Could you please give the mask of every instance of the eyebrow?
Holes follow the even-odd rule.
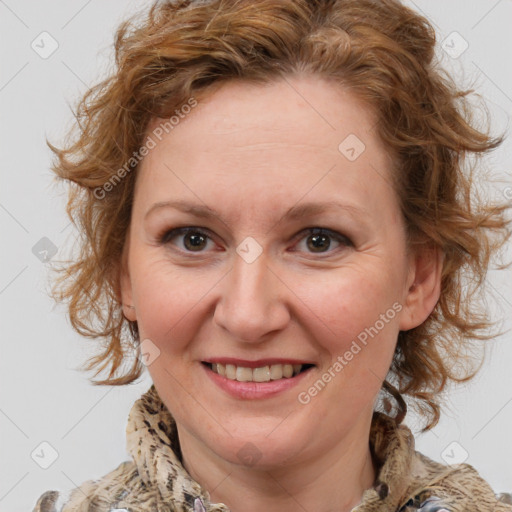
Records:
[[[296,220],[333,211],[341,211],[358,220],[363,220],[370,215],[366,209],[350,204],[344,204],[334,201],[327,201],[325,202],[307,202],[296,205],[287,210],[280,220]],[[144,217],[147,218],[153,211],[164,208],[173,208],[192,215],[199,218],[207,218],[216,217],[224,222],[221,214],[215,210],[205,205],[200,205],[181,200],[169,201],[158,202],[154,204],[149,208]]]

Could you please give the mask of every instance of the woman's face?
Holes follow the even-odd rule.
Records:
[[[375,399],[391,363],[398,333],[420,324],[429,313],[415,305],[416,260],[406,254],[404,225],[391,180],[392,164],[374,130],[376,120],[365,106],[344,90],[318,78],[294,77],[266,86],[229,82],[182,113],[178,122],[162,131],[163,120],[154,121],[148,132],[154,143],[138,171],[132,219],[123,262],[121,287],[126,317],[137,321],[148,368],[159,395],[176,419],[181,441],[231,463],[270,467],[282,464],[305,463],[319,454],[336,453],[341,440],[367,436]]]

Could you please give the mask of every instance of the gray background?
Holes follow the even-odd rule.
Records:
[[[99,478],[129,458],[125,448],[125,425],[131,405],[152,384],[148,373],[137,384],[118,388],[92,386],[76,368],[91,354],[94,342],[81,337],[71,329],[63,306],[55,306],[46,293],[49,278],[47,264],[35,255],[46,249],[50,258],[64,259],[73,242],[73,230],[64,212],[65,190],[55,185],[49,169],[50,153],[44,137],[58,144],[74,120],[69,107],[111,67],[113,31],[127,15],[149,6],[149,2],[116,0],[30,1],[0,0],[0,141],[0,214],[2,258],[0,273],[1,354],[0,361],[0,511],[18,512],[31,510],[39,496],[48,489],[68,491],[89,479]],[[475,466],[497,491],[512,490],[512,383],[511,374],[512,348],[510,332],[493,342],[483,369],[471,384],[454,388],[441,422],[432,432],[417,436],[417,449],[434,459],[447,462],[465,461]],[[472,83],[484,99],[496,131],[508,129],[512,110],[512,70],[510,55],[512,48],[512,0],[485,1],[481,0],[417,1],[406,4],[424,13],[434,23],[439,39],[439,58],[463,85]],[[491,198],[512,200],[511,143],[510,138],[484,162],[500,181],[482,191]],[[503,321],[503,328],[510,328],[512,304],[511,271],[489,272],[489,301],[497,320]],[[46,470],[39,466],[53,453],[43,442],[48,442],[59,455]],[[411,413],[406,422],[417,430],[417,418]],[[59,47],[49,56],[43,53],[51,51],[54,39]],[[30,457],[34,450],[45,457]]]

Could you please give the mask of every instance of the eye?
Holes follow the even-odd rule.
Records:
[[[336,244],[343,246],[353,246],[352,242],[345,236],[337,232],[325,228],[313,227],[302,231],[300,234],[306,233],[307,236],[303,236],[300,240],[305,240],[308,252],[318,253],[334,252],[329,250],[331,247],[333,238]]]
[[[177,243],[179,249],[185,252],[203,252],[208,246],[208,242],[214,243],[208,231],[202,228],[188,226],[168,230],[158,237],[158,241],[162,245],[173,243],[176,238],[181,239],[181,244]],[[331,247],[333,242],[339,246],[349,247],[354,245],[349,238],[339,233],[326,228],[312,227],[299,232],[298,236],[303,235],[296,247],[301,245],[303,239],[306,243],[306,252],[319,254],[324,253],[332,253]],[[293,251],[297,250],[294,247]]]
[[[182,239],[183,245],[179,248],[187,252],[202,252],[207,245],[208,241],[213,241],[207,232],[202,229],[194,227],[182,227],[169,230],[165,232],[160,236],[158,238],[160,244],[168,244],[177,237],[183,237]]]

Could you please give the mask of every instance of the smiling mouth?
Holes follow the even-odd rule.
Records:
[[[268,382],[283,379],[288,379],[293,377],[308,370],[315,366],[312,364],[275,364],[254,368],[243,367],[230,364],[213,363],[203,362],[202,364],[206,366],[215,373],[230,380],[241,382]]]

